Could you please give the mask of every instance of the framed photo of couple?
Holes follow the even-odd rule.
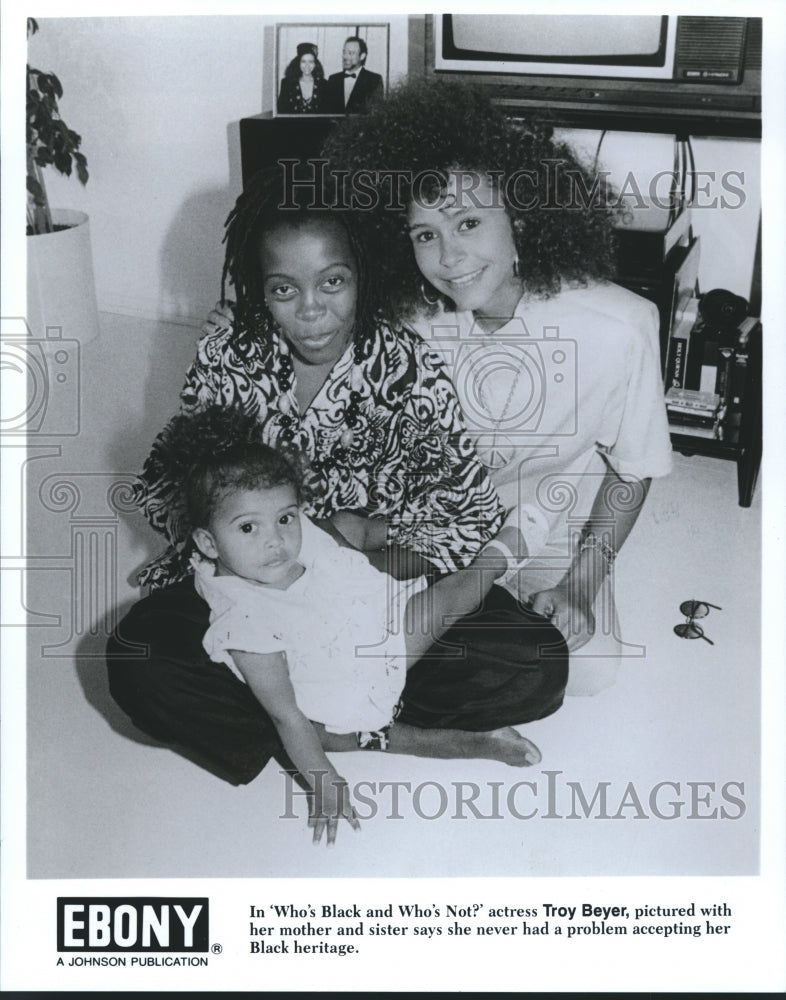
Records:
[[[276,85],[273,114],[277,116],[313,116],[363,113],[373,101],[384,98],[389,85],[390,24],[386,23],[365,23],[348,21],[325,23],[285,23],[276,25],[275,40]]]

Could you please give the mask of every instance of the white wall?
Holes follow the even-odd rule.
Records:
[[[188,17],[137,16],[40,19],[40,32],[29,41],[30,63],[57,73],[65,90],[60,107],[68,126],[81,133],[91,176],[86,188],[49,170],[48,184],[53,205],[84,210],[90,214],[99,309],[198,325],[218,296],[223,253],[223,222],[241,188],[238,121],[272,108],[276,85],[273,52],[274,23],[281,20],[315,22],[318,17],[197,15]],[[722,174],[728,170],[743,171],[745,200],[738,208],[695,211],[694,228],[702,235],[701,288],[722,287],[749,296],[760,200],[758,142],[696,140],[697,168]],[[614,176],[634,169],[645,187],[652,171],[672,165],[664,150],[664,138],[614,132],[604,139],[601,157]],[[407,18],[391,16],[391,83],[407,72]],[[574,132],[575,143],[594,153],[597,133]]]
[[[223,223],[241,189],[239,119],[271,110],[276,89],[273,55],[274,23],[318,19],[276,16],[107,17],[39,19],[40,32],[29,40],[30,64],[57,74],[65,91],[59,107],[68,126],[81,134],[91,176],[86,187],[47,170],[47,184],[53,206],[81,209],[90,215],[98,301],[100,310],[199,324],[220,293]],[[391,17],[390,78],[395,83],[407,69],[407,17]],[[381,20],[375,13],[359,20]]]

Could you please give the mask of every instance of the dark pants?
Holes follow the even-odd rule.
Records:
[[[156,592],[137,603],[119,625],[106,647],[111,695],[139,729],[163,743],[181,748],[192,760],[235,785],[252,781],[272,756],[291,769],[273,723],[249,689],[227,666],[210,661],[201,644],[209,622],[209,610],[190,579]],[[494,586],[482,610],[454,625],[409,672],[402,697],[404,705],[398,721],[422,728],[447,728],[481,731],[528,722],[556,711],[562,703],[568,672],[568,653],[561,635],[548,621],[523,609],[504,589]],[[146,655],[140,655],[139,645],[146,647]]]

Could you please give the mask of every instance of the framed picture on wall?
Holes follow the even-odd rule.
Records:
[[[389,47],[390,27],[388,23],[362,23],[355,20],[325,23],[285,23],[276,25],[276,90],[274,114],[278,116],[323,115],[338,115],[363,113],[371,102],[384,98],[389,84]]]

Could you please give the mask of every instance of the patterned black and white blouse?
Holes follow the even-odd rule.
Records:
[[[277,106],[278,114],[325,114],[330,110],[328,106],[327,84],[325,80],[314,76],[311,96],[307,100],[303,95],[300,85],[299,80],[282,79]]]
[[[184,412],[198,411],[215,402],[237,406],[258,418],[263,427],[263,441],[275,447],[289,441],[307,457],[304,513],[321,520],[343,509],[386,518],[389,543],[407,546],[430,560],[441,571],[452,571],[468,564],[502,524],[504,509],[464,427],[456,392],[438,356],[413,331],[380,325],[366,340],[360,357],[351,345],[337,362],[310,406],[300,415],[294,393],[294,377],[287,349],[274,332],[260,336],[218,329],[202,337],[180,397]],[[171,548],[140,573],[139,584],[157,588],[186,577],[193,548],[190,538],[183,538],[180,500],[172,483],[166,481],[157,455],[157,439],[137,485],[136,502],[153,527],[167,537]],[[345,417],[353,389],[361,394],[349,436]]]

